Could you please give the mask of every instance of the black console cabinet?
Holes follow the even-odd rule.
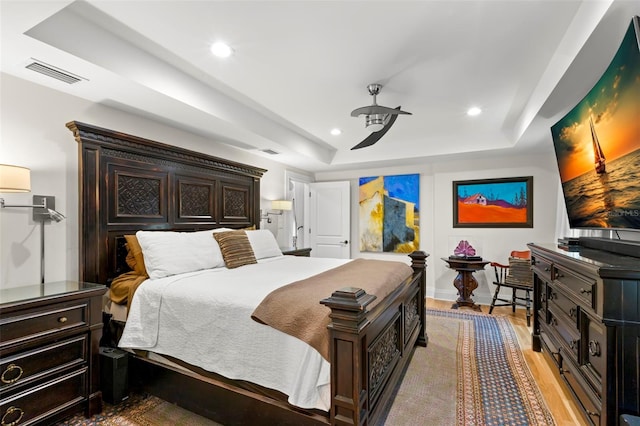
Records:
[[[530,244],[534,277],[534,320],[532,338],[533,350],[545,352],[558,368],[560,374],[581,408],[586,419],[593,425],[618,425],[622,414],[640,415],[640,401],[638,391],[640,339],[640,243],[596,238],[580,238],[578,245],[567,251],[550,244]]]

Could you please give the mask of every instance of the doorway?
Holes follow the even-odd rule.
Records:
[[[309,247],[308,228],[308,185],[314,180],[309,176],[285,170],[285,198],[292,201],[292,210],[286,223],[284,230],[287,246],[299,248]]]

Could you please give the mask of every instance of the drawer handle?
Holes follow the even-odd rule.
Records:
[[[58,318],[58,322],[63,323],[67,322],[68,318],[67,320],[67,317],[63,317],[65,316]]]
[[[571,340],[569,345],[571,349],[575,349],[577,342],[577,340],[575,339],[573,339]]]
[[[588,346],[589,353],[590,355],[595,357],[600,356],[600,346],[598,342],[594,340],[590,340]]]
[[[589,289],[589,290],[582,288],[580,288],[580,293],[583,294],[591,294],[592,290]]]
[[[549,295],[549,300],[555,300],[557,298],[557,294],[555,292],[551,292]]]
[[[547,267],[543,270],[546,272],[550,272],[550,267]]]
[[[565,276],[561,273],[559,272],[558,272],[556,272],[556,278],[561,278]]]
[[[555,326],[559,325],[558,324],[557,320],[554,316],[552,319],[551,317],[550,324],[551,324]]]
[[[600,417],[600,413],[596,412],[591,412],[593,411],[586,410],[586,412],[589,416],[593,416]]]
[[[574,318],[576,317],[577,309],[575,307],[571,307],[569,310],[570,317]]]
[[[21,408],[11,406],[7,410],[3,416],[2,415],[1,424],[3,426],[15,426],[21,421],[24,414],[24,412]],[[18,412],[16,415],[18,416],[17,419],[9,423],[6,422],[7,418],[8,417],[14,414],[14,412]]]
[[[0,380],[5,384],[11,384],[17,382],[21,377],[23,373],[23,369],[21,367],[14,364],[10,364],[2,374],[0,377]],[[17,375],[17,376],[11,379],[8,379],[4,376],[8,373],[12,372],[14,370],[18,370]]]

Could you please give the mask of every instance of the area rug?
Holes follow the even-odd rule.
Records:
[[[417,348],[403,380],[397,390],[383,425],[483,425],[487,426],[510,425],[555,425],[554,421],[530,372],[519,346],[516,333],[506,317],[496,316],[471,311],[427,309],[426,329],[429,338],[427,348]]]
[[[427,348],[417,347],[403,380],[395,390],[395,395],[386,409],[386,417],[376,426],[452,425],[470,426],[535,425],[554,425],[554,421],[526,364],[518,343],[516,334],[507,318],[468,311],[427,309],[426,327],[429,340]],[[79,415],[62,424],[70,426],[88,425],[119,426],[193,425],[218,425],[213,422],[152,396],[133,395],[129,400],[116,406],[105,405],[104,412],[88,420]]]
[[[57,426],[171,426],[220,426],[219,424],[151,395],[132,394],[130,398],[115,406],[104,402],[103,412],[88,419],[80,414],[56,425]]]

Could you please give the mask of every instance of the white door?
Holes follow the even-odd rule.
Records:
[[[314,257],[341,258],[350,258],[350,185],[348,181],[341,182],[322,182],[309,184],[309,231],[311,254]]]

